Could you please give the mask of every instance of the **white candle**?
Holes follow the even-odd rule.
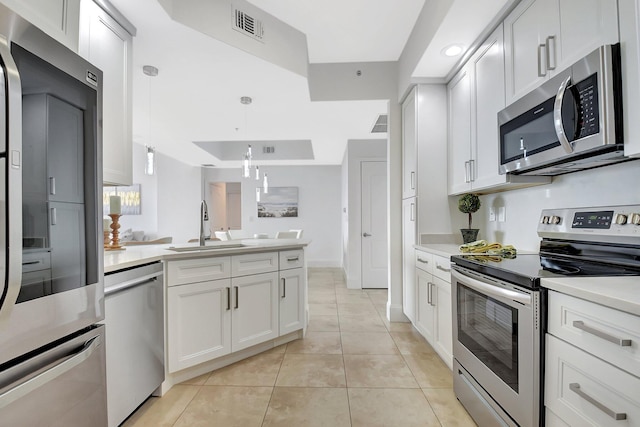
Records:
[[[110,196],[110,214],[121,214],[121,200],[120,196]]]
[[[104,218],[103,221],[103,231],[109,231],[110,223],[111,225],[111,220],[107,218]]]

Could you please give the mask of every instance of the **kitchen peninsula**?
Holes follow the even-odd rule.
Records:
[[[196,244],[134,246],[118,252],[105,252],[104,267],[106,275],[160,261],[164,264],[164,296],[165,380],[158,392],[162,395],[175,384],[241,360],[303,336],[308,317],[307,290],[307,272],[304,248],[309,244],[309,240],[291,239],[244,239],[235,241],[209,242],[203,247]]]

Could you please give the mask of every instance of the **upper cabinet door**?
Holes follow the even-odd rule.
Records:
[[[103,71],[103,180],[105,184],[118,185],[130,185],[132,181],[132,137],[131,110],[132,100],[131,96],[132,48],[132,36],[110,16],[91,0],[81,0],[81,21],[79,49],[80,54]]]
[[[80,0],[0,0],[0,3],[4,4],[38,27],[43,31],[75,52],[78,51],[79,16]]]
[[[473,178],[473,186],[474,190],[495,186],[506,182],[506,175],[499,175],[499,141],[497,117],[498,112],[505,107],[504,61],[503,40],[503,29],[500,25],[472,58],[474,82],[474,104],[472,118],[475,144],[471,145],[475,174]]]
[[[506,92],[507,104],[511,103],[535,88],[543,81],[568,67],[601,45],[619,42],[618,23],[618,9],[616,0],[523,0],[504,21],[506,72]]]
[[[471,158],[471,94],[472,89],[471,84],[471,66],[465,66],[451,81],[448,86],[449,116],[449,174],[448,178],[449,194],[457,194],[466,192],[470,190],[473,173],[473,162]]]
[[[523,0],[504,21],[506,72],[506,86],[507,104],[511,103],[536,87],[549,76],[549,68],[553,66],[552,52],[557,43],[553,38],[558,37],[559,19],[557,0]]]
[[[415,86],[403,103],[402,106],[402,128],[403,132],[402,137],[402,183],[403,187],[402,196],[403,199],[416,196],[417,194],[417,128],[417,92]]]

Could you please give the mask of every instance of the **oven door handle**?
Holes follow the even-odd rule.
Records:
[[[477,291],[487,295],[515,301],[527,305],[531,305],[531,296],[529,295],[495,286],[470,277],[462,274],[453,269],[451,274],[456,280]]]

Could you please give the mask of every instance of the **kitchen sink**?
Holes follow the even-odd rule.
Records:
[[[212,251],[226,249],[244,247],[248,245],[237,243],[232,244],[227,244],[211,245],[199,246],[177,247],[172,247],[166,249],[176,252],[189,252]]]

